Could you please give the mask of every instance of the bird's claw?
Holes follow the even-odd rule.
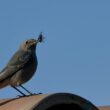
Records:
[[[35,93],[27,95],[18,95],[15,97],[19,98],[26,97],[30,96],[43,94],[44,93],[39,92],[41,93]]]
[[[41,93],[35,93],[32,95],[39,95],[44,93],[39,92]]]
[[[16,97],[18,98],[25,97],[27,96],[25,95],[17,95]]]

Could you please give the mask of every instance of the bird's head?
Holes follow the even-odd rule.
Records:
[[[38,38],[39,39],[29,39],[24,42],[23,43],[20,48],[26,51],[35,51],[36,49],[36,47],[39,42],[43,42],[44,37],[43,37],[42,33],[41,33]]]

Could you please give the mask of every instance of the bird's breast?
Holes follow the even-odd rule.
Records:
[[[24,67],[15,74],[12,78],[12,82],[13,84],[11,85],[18,86],[26,82],[31,79],[34,74],[36,71],[38,63],[37,58],[38,57],[33,57],[35,58],[31,58],[28,62],[28,63],[24,65]]]
[[[31,79],[35,72],[36,72],[37,66],[38,65],[37,58],[34,58],[30,60],[27,64],[28,65],[25,65],[23,69],[21,71],[21,80],[24,82],[22,83],[26,82]]]

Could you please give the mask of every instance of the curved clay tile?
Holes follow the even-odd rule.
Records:
[[[60,109],[64,110],[62,109],[69,110],[100,110],[92,104],[92,103],[85,99],[79,96],[73,94],[67,93],[57,93],[55,94],[43,94],[30,96],[18,98],[8,99],[4,99],[0,100],[0,110],[56,110]],[[109,110],[107,109],[99,109],[102,110]]]
[[[98,110],[110,110],[110,106],[102,106],[98,108],[100,109]]]

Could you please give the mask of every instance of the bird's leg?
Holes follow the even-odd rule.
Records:
[[[22,88],[31,95],[33,95],[33,93],[32,93],[24,87],[21,85],[19,86]]]
[[[31,95],[36,95],[34,94],[38,95],[43,93],[39,93],[35,94],[37,93],[33,93],[28,90],[21,85],[19,86],[22,88]]]
[[[13,88],[18,91],[18,92],[22,94],[22,96],[27,96],[17,88],[13,86],[10,86]]]

